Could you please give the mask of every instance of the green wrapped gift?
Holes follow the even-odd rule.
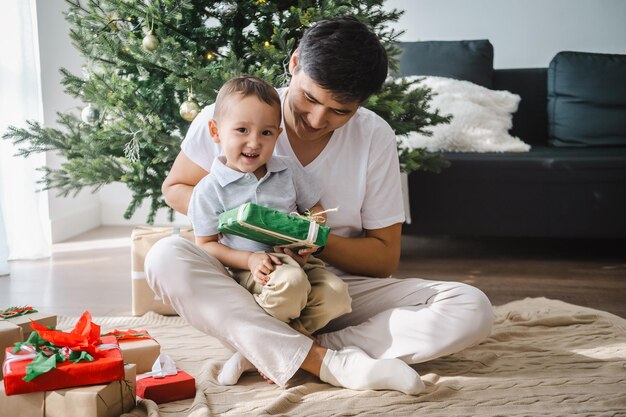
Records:
[[[330,228],[309,220],[303,217],[288,214],[251,203],[245,203],[237,208],[222,213],[219,217],[218,230],[222,233],[231,234],[272,246],[278,246],[296,248],[325,246]]]

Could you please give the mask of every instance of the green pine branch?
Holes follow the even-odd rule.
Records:
[[[86,124],[75,111],[58,114],[58,128],[46,128],[30,120],[24,128],[10,127],[2,137],[18,145],[18,155],[25,156],[40,152],[56,152],[66,159],[59,169],[43,168],[42,189],[57,190],[62,196],[75,195],[86,187],[95,191],[107,183],[123,182],[133,195],[124,215],[128,219],[146,199],[151,204],[147,222],[152,223],[158,210],[168,208],[170,220],[175,213],[167,206],[160,191],[161,185],[180,150],[180,144],[190,124],[179,116],[179,107],[188,97],[190,87],[200,108],[212,103],[220,86],[233,75],[252,74],[263,77],[277,87],[286,85],[288,59],[305,29],[318,20],[350,13],[373,28],[387,49],[392,73],[398,69],[398,38],[401,34],[390,25],[401,17],[402,10],[383,10],[383,0],[356,1],[350,0],[253,0],[235,1],[177,0],[65,0],[68,6],[65,16],[70,25],[70,40],[87,62],[80,75],[61,68],[63,86],[68,94],[99,110],[98,118]],[[386,84],[383,91],[369,100],[366,106],[385,118],[399,136],[415,131],[428,136],[430,127],[450,120],[429,107],[431,91],[409,82],[396,80]],[[437,172],[447,165],[440,154],[431,154],[422,149],[409,149],[399,142],[398,150],[402,171],[409,172],[419,169]],[[145,50],[141,41],[151,29],[160,43],[155,51]]]

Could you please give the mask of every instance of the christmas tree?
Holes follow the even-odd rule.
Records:
[[[399,51],[396,40],[401,33],[390,28],[389,24],[397,21],[403,12],[397,10],[385,11],[381,1],[320,0],[316,1],[257,0],[216,2],[203,0],[66,0],[68,7],[65,15],[70,24],[73,43],[87,60],[82,74],[78,75],[61,68],[65,92],[87,103],[82,112],[58,114],[61,129],[46,128],[35,122],[29,122],[26,129],[11,128],[2,136],[20,146],[20,155],[53,150],[65,157],[66,161],[60,169],[43,168],[43,189],[58,189],[63,197],[87,187],[95,190],[111,182],[124,182],[132,192],[132,199],[124,215],[128,219],[146,198],[151,202],[147,223],[152,223],[158,209],[167,207],[161,193],[161,185],[180,149],[180,144],[190,124],[202,106],[212,103],[220,86],[233,75],[248,74],[260,76],[278,87],[288,84],[288,60],[304,30],[318,20],[346,14],[355,16],[375,31],[387,49],[392,73],[397,68]],[[388,121],[399,136],[415,130],[428,135],[428,127],[449,120],[429,108],[430,91],[420,87],[408,89],[413,83],[390,78],[381,93],[371,98],[365,105]],[[440,156],[398,144],[402,170],[408,172],[418,169],[437,171],[447,164]]]

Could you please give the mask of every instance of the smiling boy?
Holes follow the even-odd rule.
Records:
[[[226,266],[234,278],[252,294],[257,303],[269,314],[308,336],[327,325],[331,320],[351,311],[351,300],[345,282],[326,269],[323,262],[307,254],[303,267],[287,254],[278,252],[263,244],[229,234],[219,235],[217,229],[219,214],[249,202],[288,213],[310,211],[314,213],[324,212],[319,202],[321,190],[314,179],[308,176],[290,157],[272,155],[278,136],[282,132],[280,99],[276,89],[257,77],[245,76],[231,79],[220,90],[217,96],[213,118],[207,123],[212,141],[221,146],[222,154],[213,161],[210,174],[203,178],[195,188],[190,201],[188,215],[193,225],[196,243]],[[217,381],[225,385],[235,384],[242,371],[252,366],[238,353],[225,366],[227,372],[222,372]]]

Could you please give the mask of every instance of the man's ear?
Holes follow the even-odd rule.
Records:
[[[289,72],[292,76],[294,73],[295,69],[298,64],[298,59],[299,61],[298,54],[299,52],[297,48],[293,53],[290,59],[289,64]]]
[[[209,132],[214,142],[218,144],[220,143],[219,136],[218,128],[217,127],[217,123],[214,119],[210,119],[208,123]]]

